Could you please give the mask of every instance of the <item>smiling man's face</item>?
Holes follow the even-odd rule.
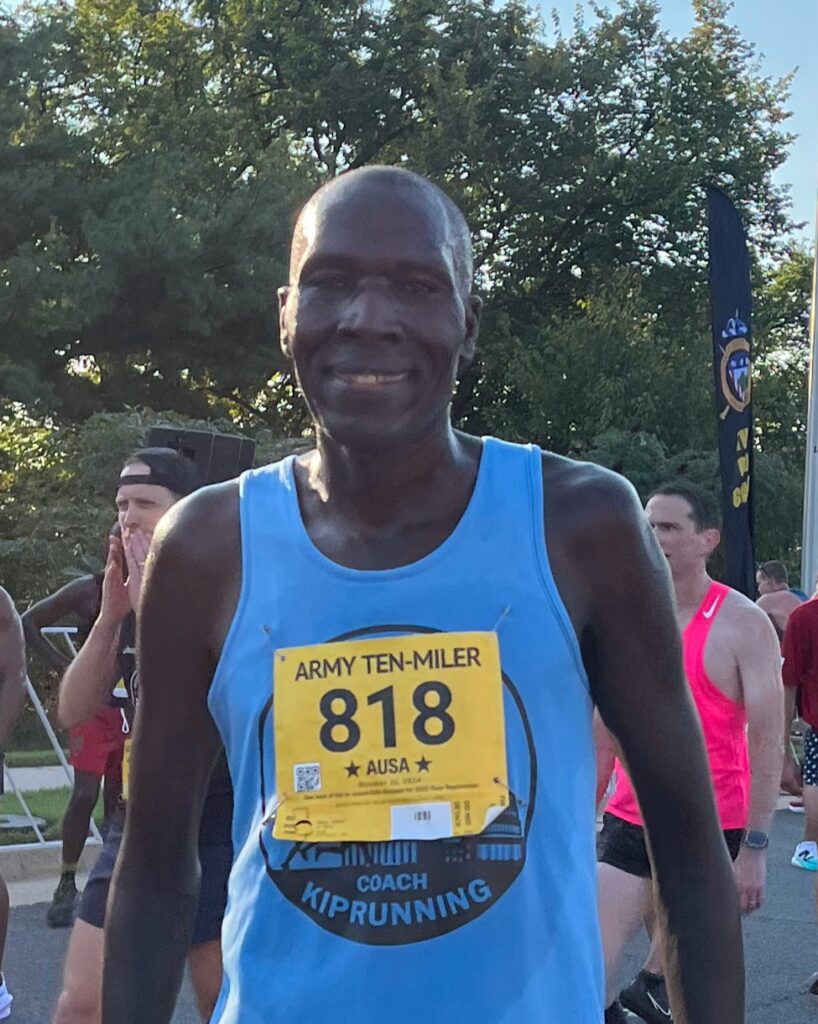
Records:
[[[298,381],[319,430],[338,444],[375,449],[414,440],[445,423],[459,365],[473,355],[478,306],[465,290],[456,247],[443,203],[431,189],[410,185],[393,185],[375,176],[363,177],[337,187],[304,214],[294,250],[290,288],[282,290],[281,333],[283,350],[292,359]]]

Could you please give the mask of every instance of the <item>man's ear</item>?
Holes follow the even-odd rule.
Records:
[[[476,294],[470,294],[465,303],[466,323],[466,332],[460,358],[461,366],[466,366],[471,363],[475,355],[481,314],[483,305],[482,298]]]
[[[291,355],[288,331],[286,324],[286,315],[287,305],[290,295],[290,290],[289,286],[282,286],[278,288],[277,293],[279,308],[279,338],[281,350],[287,359],[292,359]]]
[[[718,547],[721,540],[721,534],[719,530],[715,528],[710,528],[704,532],[704,535],[707,548],[707,552],[708,558]]]

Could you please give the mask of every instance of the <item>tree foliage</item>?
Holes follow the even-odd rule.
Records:
[[[453,410],[460,424],[623,466],[645,480],[684,468],[713,482],[715,437],[708,330],[705,186],[718,183],[737,201],[748,227],[756,278],[756,409],[758,420],[760,546],[765,557],[795,552],[804,425],[808,254],[792,245],[788,195],[771,177],[787,155],[787,83],[762,76],[752,48],[729,23],[729,6],[720,0],[695,0],[695,28],[681,40],[665,33],[652,0],[625,0],[566,26],[539,21],[524,3],[475,0],[41,0],[0,22],[0,181],[6,202],[0,233],[0,400],[6,413],[2,438],[23,438],[51,467],[41,485],[9,451],[19,503],[0,533],[6,544],[24,541],[14,515],[59,501],[58,482],[91,441],[82,425],[129,406],[174,410],[174,416],[227,420],[239,429],[297,436],[307,423],[278,348],[274,288],[286,279],[288,238],[297,209],[316,184],[366,162],[398,163],[433,177],[464,208],[476,238],[479,283],[487,301],[480,353],[462,379]],[[768,495],[774,506],[786,488],[786,515],[767,511],[763,468],[781,486]],[[76,539],[50,550],[65,567],[79,550]]]

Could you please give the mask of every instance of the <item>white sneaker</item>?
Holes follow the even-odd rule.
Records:
[[[5,982],[5,978],[0,975],[0,1020],[4,1020],[9,1018],[11,1014],[11,1005],[13,1001],[13,996],[9,993]]]
[[[792,865],[806,870],[815,872],[818,871],[818,843],[811,841],[798,843],[793,857],[791,861]]]

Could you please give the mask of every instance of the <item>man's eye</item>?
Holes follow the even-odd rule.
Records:
[[[330,291],[339,291],[347,289],[349,285],[348,278],[340,274],[334,274],[324,273],[322,274],[314,275],[306,282],[308,286]]]
[[[434,294],[436,290],[433,284],[425,280],[408,278],[404,279],[400,282],[400,289],[409,294],[425,297]]]

